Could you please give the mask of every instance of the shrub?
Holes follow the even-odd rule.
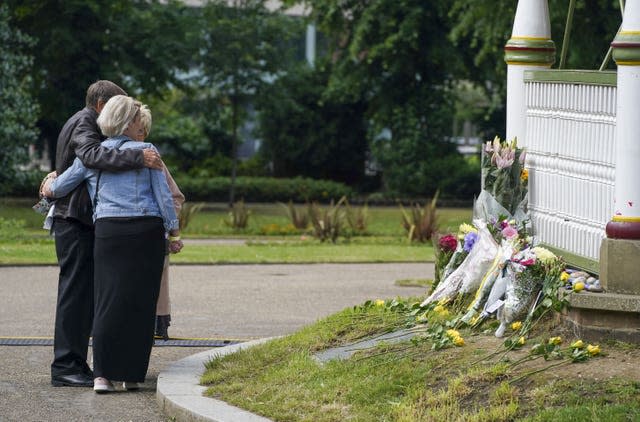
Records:
[[[194,204],[187,202],[185,202],[182,207],[179,217],[179,226],[181,230],[185,230],[189,224],[193,216],[201,210],[205,203],[198,203]]]
[[[368,206],[366,202],[361,208],[353,209],[347,200],[345,201],[346,219],[350,228],[354,234],[362,235],[366,233],[369,221]]]
[[[260,177],[237,177],[235,189],[236,196],[248,202],[284,202],[290,200],[303,203],[309,201],[328,202],[333,199],[337,199],[343,196],[349,196],[353,193],[348,186],[337,182],[304,178],[291,178],[287,179]],[[226,202],[229,196],[230,178],[226,177],[194,178],[179,176],[175,178],[181,190],[190,201],[198,201]]]
[[[241,200],[234,203],[229,213],[229,219],[223,221],[226,225],[234,229],[243,229],[247,228],[249,219],[251,212],[245,205],[244,201]]]
[[[290,220],[293,227],[299,230],[306,230],[309,224],[309,214],[299,210],[296,207],[291,200],[287,205],[280,203],[281,206],[285,208],[287,215]]]
[[[437,225],[436,205],[438,196],[438,192],[437,191],[430,203],[421,208],[419,204],[415,203],[411,211],[411,215],[408,215],[404,208],[401,204],[400,206],[402,213],[402,225],[408,233],[408,240],[413,241],[426,242],[430,240],[436,231]]]
[[[322,242],[330,239],[334,244],[341,233],[342,234],[343,229],[344,215],[341,209],[341,205],[346,201],[346,197],[342,197],[335,206],[333,200],[327,208],[323,209],[315,202],[308,205],[309,217],[313,227],[313,236],[317,238]]]

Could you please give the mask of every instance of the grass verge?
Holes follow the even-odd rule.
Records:
[[[347,243],[330,244],[311,241],[306,243],[294,242],[266,242],[242,244],[188,244],[179,255],[171,255],[171,263],[176,264],[264,264],[287,263],[346,263],[365,262],[369,263],[384,262],[424,262],[433,261],[433,248],[429,245],[411,245],[395,242],[388,244],[375,244],[351,242]],[[24,241],[0,242],[0,265],[57,265],[54,243],[51,239],[36,241]]]
[[[406,321],[400,315],[376,306],[362,306],[344,310],[284,338],[211,361],[200,381],[208,387],[206,394],[278,421],[446,421],[579,421],[590,420],[615,421],[640,420],[640,383],[634,372],[615,370],[620,362],[631,359],[640,362],[640,350],[636,347],[607,345],[607,356],[584,363],[571,363],[518,380],[523,375],[553,362],[538,361],[515,364],[528,353],[525,349],[511,351],[494,360],[478,363],[479,357],[486,357],[502,343],[489,333],[472,336],[465,332],[466,346],[435,350],[426,342],[383,344],[355,354],[351,358],[320,363],[314,357],[314,353],[334,346],[348,344],[359,338],[403,326]],[[546,337],[553,328],[548,320],[536,335]]]

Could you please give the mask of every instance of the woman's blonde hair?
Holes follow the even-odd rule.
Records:
[[[105,105],[97,119],[97,123],[100,129],[105,136],[110,137],[118,136],[123,134],[130,122],[134,121],[140,109],[141,103],[128,96],[122,95],[117,95],[110,98]]]
[[[140,108],[140,119],[144,133],[145,139],[149,134],[151,129],[152,123],[152,116],[151,112],[149,108],[146,104],[142,104]]]

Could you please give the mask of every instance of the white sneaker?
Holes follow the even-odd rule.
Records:
[[[125,382],[127,381],[123,382],[123,387],[125,390],[130,391],[138,390],[140,387],[139,383],[135,382]]]
[[[94,391],[99,394],[116,391],[115,390],[113,384],[108,380],[106,378],[100,377],[96,377],[94,380]]]

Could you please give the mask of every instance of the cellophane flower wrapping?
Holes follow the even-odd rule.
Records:
[[[541,247],[530,247],[522,250],[514,255],[509,264],[510,268],[514,275],[508,281],[506,288],[503,307],[498,312],[498,318],[502,324],[509,324],[520,319],[526,314],[542,287],[549,269],[558,259],[553,253],[546,249]]]
[[[470,292],[469,288],[463,291],[462,288],[463,284],[470,286],[478,286],[482,277],[486,272],[490,266],[497,252],[498,245],[493,238],[483,221],[479,220],[473,222],[477,228],[478,232],[478,238],[474,243],[473,247],[461,264],[445,278],[441,282],[433,291],[429,297],[422,302],[422,307],[435,301],[444,300],[451,300],[459,293]]]
[[[527,198],[527,186],[528,174],[523,167],[525,156],[524,150],[517,147],[517,139],[502,141],[499,137],[495,137],[493,142],[487,142],[482,149],[481,170],[482,189],[494,198],[498,204],[504,208],[510,216],[515,216],[518,209],[526,209],[526,202],[522,202]]]
[[[483,277],[491,266],[498,252],[498,245],[489,231],[485,223],[480,220],[474,220],[474,224],[478,229],[478,237],[471,252],[465,261],[469,261],[467,264],[467,269],[460,287],[460,293],[465,294],[475,292],[479,287]]]
[[[493,290],[496,282],[506,276],[506,272],[505,268],[506,264],[511,258],[517,243],[517,239],[503,239],[498,249],[494,260],[488,270],[484,275],[481,281],[480,285],[476,291],[474,299],[469,306],[468,311],[463,318],[464,322],[469,323],[480,311],[485,309],[497,300],[501,299],[504,294],[504,284],[499,284],[497,290]],[[491,296],[491,304],[487,303]],[[502,292],[498,291],[503,288]]]

